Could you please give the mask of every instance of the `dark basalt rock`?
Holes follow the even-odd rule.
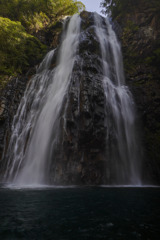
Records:
[[[56,48],[59,43],[60,43],[62,30],[63,28],[63,23],[64,22],[60,21],[55,24],[48,27],[45,32],[44,37],[44,43],[51,48]]]
[[[160,112],[160,103],[159,99],[160,93],[160,73],[159,68],[160,64],[158,54],[160,47],[160,22],[159,11],[157,8],[156,1],[149,1],[141,0],[133,3],[133,7],[120,16],[118,15],[115,20],[118,22],[122,31],[120,37],[121,37],[124,60],[124,64],[126,75],[126,79],[134,96],[136,103],[141,123],[142,141],[144,151],[143,170],[143,178],[145,183],[160,184]]]
[[[26,76],[24,77],[14,78],[14,77],[10,80],[5,89],[2,91],[0,99],[0,175],[1,177],[1,173],[3,164],[3,154],[5,154],[5,149],[7,149],[7,146],[10,138],[11,130],[11,126],[13,119],[14,116],[17,110],[21,99],[23,95],[26,88],[27,82],[28,82],[28,78]]]
[[[105,146],[106,132],[107,134],[105,123],[105,99],[103,85],[103,81],[101,55],[99,43],[95,33],[93,13],[83,12],[81,15],[82,20],[79,49],[79,54],[75,62],[69,90],[66,97],[67,101],[65,112],[66,110],[65,124],[63,120],[61,125],[62,132],[59,147],[54,155],[53,159],[56,159],[56,171],[54,161],[50,170],[51,182],[60,184],[100,184],[104,182],[104,169],[106,163],[105,154]]]

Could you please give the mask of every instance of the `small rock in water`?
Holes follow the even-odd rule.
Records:
[[[113,227],[115,225],[112,223],[107,223],[107,227]]]

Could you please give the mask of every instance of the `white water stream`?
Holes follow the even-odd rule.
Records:
[[[51,144],[55,145],[58,137],[59,119],[59,115],[62,107],[62,103],[67,92],[77,51],[79,41],[80,25],[80,15],[74,15],[70,20],[67,30],[64,35],[59,55],[59,63],[56,68],[52,71],[49,70],[54,51],[49,52],[40,66],[35,76],[32,80],[25,93],[24,97],[21,102],[13,123],[12,130],[12,134],[8,150],[10,156],[9,157],[5,178],[9,181],[19,185],[42,184],[46,183],[47,179],[46,172],[46,164],[50,157]],[[50,139],[54,132],[54,139]]]
[[[49,70],[55,53],[54,49],[48,53],[38,69],[36,75],[30,81],[20,104],[12,125],[12,132],[8,150],[8,158],[4,180],[8,182],[21,186],[35,186],[48,183],[47,169],[54,150],[58,141],[60,125],[60,115],[65,98],[67,94],[77,53],[79,42],[81,19],[79,15],[74,15],[69,22],[67,28],[63,35],[62,43],[59,50],[58,64],[53,70]],[[103,72],[103,84],[106,102],[106,122],[107,126],[106,153],[106,176],[108,184],[137,185],[141,184],[140,177],[140,153],[139,151],[136,124],[135,105],[131,94],[127,86],[125,86],[125,80],[123,70],[123,62],[120,45],[110,23],[99,15],[95,13],[94,16],[96,34],[100,44],[102,58]]]
[[[113,184],[134,184],[136,185],[141,184],[140,177],[140,151],[138,137],[137,138],[136,120],[135,105],[133,100],[132,95],[127,86],[125,86],[125,80],[123,68],[123,62],[121,50],[121,47],[113,30],[111,25],[107,18],[104,25],[101,15],[100,17],[96,12],[94,16],[95,20],[96,30],[96,34],[99,40],[102,54],[103,72],[104,76],[103,80],[104,90],[106,98],[106,113],[109,117],[107,119],[107,128],[112,129],[112,133],[108,135],[107,142],[108,150],[107,155],[109,159],[107,161],[107,177],[109,182]],[[112,135],[115,140],[112,140]]]

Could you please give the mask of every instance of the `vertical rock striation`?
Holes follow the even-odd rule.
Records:
[[[51,182],[57,183],[78,184],[99,184],[104,182],[105,162],[105,141],[106,137],[105,114],[104,106],[105,104],[105,99],[102,78],[103,80],[103,75],[101,55],[99,43],[95,33],[94,18],[94,14],[92,13],[84,12],[80,15],[82,20],[81,25],[81,30],[79,48],[79,55],[75,62],[67,99],[65,119],[62,122],[62,132],[61,141],[63,144],[62,150],[60,145],[56,152],[57,157],[56,172],[55,169],[55,163],[51,169]]]
[[[124,59],[124,64],[126,75],[126,79],[134,96],[139,113],[142,129],[144,154],[143,167],[143,178],[145,183],[160,184],[160,134],[160,71],[159,67],[160,63],[160,21],[158,1],[152,1],[140,0],[138,1],[132,1],[132,8],[124,9],[123,13],[119,14],[115,17],[115,21],[121,26],[120,36],[122,44],[122,48]]]

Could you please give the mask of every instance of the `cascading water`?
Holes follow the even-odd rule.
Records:
[[[97,14],[88,13],[89,17],[87,24],[91,24],[85,32],[84,24],[80,30],[81,17],[84,23],[87,13],[84,11],[84,16],[74,15],[64,29],[62,42],[59,49],[58,56],[58,62],[55,68],[51,70],[52,61],[58,50],[53,50],[48,53],[38,69],[36,74],[30,81],[20,104],[12,125],[12,132],[10,142],[8,147],[7,162],[4,179],[5,181],[19,185],[29,185],[46,184],[50,183],[50,176],[52,179],[51,183],[70,183],[74,184],[81,183],[85,183],[86,178],[87,183],[126,184],[140,184],[140,172],[138,140],[136,127],[135,108],[132,96],[129,90],[125,85],[125,80],[123,70],[123,63],[120,46],[109,22]],[[99,149],[93,150],[95,146],[94,141],[86,134],[88,141],[82,144],[82,139],[81,132],[85,134],[85,130],[88,126],[88,120],[94,133],[88,132],[97,137],[97,131],[101,132],[100,136],[102,140],[100,144],[105,146],[105,162],[103,154],[99,154]],[[97,66],[96,71],[92,63],[92,54],[93,50],[91,40],[94,34],[93,41],[95,41],[98,50],[93,53],[94,59],[102,59],[97,61]],[[93,106],[98,106],[98,111],[103,110],[104,119],[94,113],[89,113],[88,110]],[[92,90],[96,85],[96,90],[101,88],[104,93],[105,107],[102,99],[99,98],[94,89]],[[85,50],[83,49],[85,53],[77,55],[78,48],[82,48],[83,41],[88,43],[89,49]],[[67,129],[67,112],[71,113],[69,127]],[[105,126],[97,125],[97,121],[103,122]],[[77,131],[76,135],[72,128],[75,124]],[[107,129],[105,135],[100,129]],[[57,156],[55,153],[57,149],[61,154]],[[101,56],[96,55],[100,48]],[[96,131],[96,126],[102,127]],[[78,72],[72,75],[73,70]],[[90,88],[85,88],[88,83]],[[97,101],[93,105],[91,101]],[[102,138],[106,135],[106,141]],[[101,166],[105,166],[106,172]],[[60,140],[61,131],[63,136]],[[93,68],[94,74],[90,72]],[[86,70],[86,75],[82,73]],[[67,97],[70,93],[72,97]],[[70,157],[72,153],[75,157]],[[99,84],[103,87],[98,88]],[[75,119],[78,121],[74,124]],[[87,146],[91,146],[89,150]]]
[[[46,162],[49,160],[51,148],[53,152],[52,146],[55,146],[58,137],[59,115],[62,107],[62,103],[67,92],[70,81],[77,50],[80,30],[80,15],[74,15],[70,20],[67,31],[64,34],[59,56],[59,63],[56,68],[52,71],[49,70],[54,51],[49,52],[40,66],[37,73],[29,85],[21,102],[17,113],[14,119],[12,129],[12,134],[8,150],[9,156],[5,177],[9,181],[20,185],[41,184],[47,183]],[[54,131],[54,140],[50,139]]]
[[[107,19],[105,21],[104,25],[103,20],[96,12],[94,16],[96,28],[96,34],[99,40],[101,50],[103,67],[103,72],[104,76],[103,80],[104,90],[106,98],[106,115],[108,115],[107,120],[107,128],[111,130],[107,137],[107,153],[108,157],[107,166],[107,178],[109,183],[116,184],[140,184],[140,161],[139,150],[136,126],[136,122],[135,107],[133,99],[131,94],[127,86],[124,86],[125,82],[124,74],[123,69],[123,62],[120,45],[117,39],[116,35]]]

